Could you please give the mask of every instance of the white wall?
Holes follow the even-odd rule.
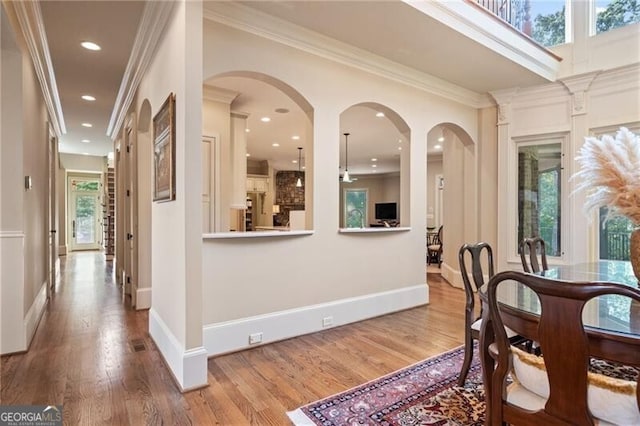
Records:
[[[198,387],[206,384],[206,355],[202,349],[201,234],[202,215],[201,206],[201,164],[200,160],[202,127],[202,6],[200,2],[182,1],[176,5],[172,19],[169,23],[152,64],[142,80],[137,93],[138,112],[147,99],[151,106],[152,116],[156,114],[170,93],[176,93],[176,169],[176,199],[170,202],[154,203],[151,208],[152,223],[151,228],[153,246],[151,262],[153,289],[150,316],[150,333],[168,364],[179,386],[183,389]]]
[[[339,221],[340,227],[344,227],[344,189],[364,189],[368,190],[368,196],[367,217],[364,226],[368,227],[370,223],[375,223],[375,203],[392,202],[396,202],[398,206],[398,221],[401,217],[400,192],[400,176],[387,176],[365,175],[359,175],[358,180],[350,183],[340,183],[339,216]],[[407,226],[401,223],[400,226]]]
[[[48,176],[47,155],[47,117],[39,85],[28,55],[21,53],[7,21],[4,8],[0,8],[2,23],[0,88],[2,93],[0,118],[2,122],[1,130],[0,171],[1,180],[0,225],[0,267],[1,271],[0,294],[2,328],[1,332],[0,353],[8,353],[26,350],[30,342],[46,302],[48,222],[47,209]],[[26,191],[24,184],[25,176],[31,176],[32,188]]]
[[[88,172],[103,173],[107,159],[106,157],[65,153],[60,153],[60,162],[62,167],[68,171],[75,171]]]
[[[442,220],[442,218],[438,218],[438,207],[436,204],[436,175],[443,175],[443,159],[441,154],[436,155],[428,155],[427,160],[427,178],[426,182],[427,204],[427,222],[427,226],[438,226],[440,222],[436,222],[437,219]]]
[[[205,344],[210,355],[221,351],[237,349],[247,345],[247,329],[240,327],[241,322],[260,329],[274,318],[285,317],[293,312],[308,312],[314,306],[325,307],[348,300],[357,304],[368,297],[400,298],[418,288],[425,289],[424,257],[426,202],[425,142],[428,129],[441,122],[454,122],[476,139],[477,112],[473,109],[361,71],[215,23],[206,21],[204,40],[204,77],[209,78],[224,72],[240,70],[263,73],[287,83],[300,93],[314,108],[313,188],[315,200],[313,211],[314,235],[284,238],[205,239],[203,250],[203,285]],[[362,102],[378,102],[397,112],[411,127],[410,158],[407,169],[411,183],[406,185],[407,197],[410,201],[411,230],[403,232],[368,234],[338,234],[340,195],[337,170],[339,165],[339,114],[350,106]],[[321,322],[314,317],[309,327],[299,327],[290,321],[281,324],[272,336],[264,335],[266,341],[319,328]],[[391,304],[381,304],[371,311],[351,311],[358,319],[391,311]],[[421,297],[410,301],[411,306],[427,302],[426,291]],[[334,324],[340,324],[354,317],[334,318]],[[224,339],[238,342],[228,346]]]
[[[517,237],[515,224],[517,219],[516,195],[512,195],[517,177],[516,141],[557,136],[565,138],[563,168],[563,192],[562,257],[549,259],[550,264],[587,262],[597,259],[597,221],[592,221],[583,214],[582,207],[585,201],[585,194],[580,193],[570,196],[577,183],[568,179],[578,169],[574,160],[586,136],[602,129],[613,135],[618,126],[640,122],[640,63],[629,66],[565,78],[562,82],[519,90],[505,91],[494,94],[500,105],[499,114],[498,184],[500,189],[498,193],[498,232],[499,244],[498,267],[520,269],[520,262],[517,253]]]

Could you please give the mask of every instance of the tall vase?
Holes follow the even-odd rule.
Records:
[[[640,228],[636,228],[631,232],[630,239],[630,262],[631,262],[634,274],[640,282]]]

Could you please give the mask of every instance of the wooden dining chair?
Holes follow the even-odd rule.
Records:
[[[434,262],[438,264],[438,267],[440,267],[442,262],[442,253],[443,249],[442,236],[443,226],[441,225],[438,229],[437,234],[432,241],[429,242],[427,248],[427,254],[428,264]]]
[[[584,329],[582,314],[586,303],[594,297],[612,294],[640,302],[640,290],[620,284],[601,282],[574,282],[557,280],[533,274],[515,271],[506,271],[494,275],[488,283],[487,292],[489,315],[481,331],[482,345],[486,345],[495,365],[485,376],[489,382],[484,384],[488,390],[486,397],[488,425],[516,424],[521,425],[592,425],[597,424],[640,425],[640,374],[637,379],[627,380],[588,372],[591,357],[615,362],[638,369],[640,365],[640,335],[599,332]],[[503,283],[515,281],[536,294],[540,303],[540,315],[526,314],[499,304],[497,299],[498,289]],[[540,342],[544,356],[539,357],[521,350],[511,345],[504,330],[505,325],[524,337]]]
[[[519,245],[519,249],[522,265],[525,272],[532,272],[534,273],[543,271],[549,269],[547,264],[545,242],[540,236],[524,238]],[[529,259],[527,261],[527,254],[529,255]],[[538,256],[540,256],[540,263],[538,260]]]
[[[483,288],[485,281],[485,271],[488,279],[494,275],[494,263],[492,249],[490,245],[484,242],[474,244],[465,244],[460,248],[458,256],[459,264],[466,296],[465,311],[465,336],[464,345],[465,349],[464,358],[460,374],[458,380],[458,386],[463,386],[465,382],[472,362],[474,349],[474,340],[479,340],[483,309],[483,305],[481,302],[479,312],[476,312],[476,296]],[[514,338],[518,336],[508,329],[509,338]],[[467,263],[470,263],[471,271],[471,279],[470,279]],[[486,264],[486,270],[483,271],[482,263]]]

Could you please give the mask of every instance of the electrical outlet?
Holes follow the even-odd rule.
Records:
[[[249,345],[261,343],[263,338],[263,333],[261,332],[257,332],[259,333],[254,333],[249,335]]]
[[[329,327],[333,325],[333,317],[331,316],[327,316],[329,317],[324,317],[322,321],[322,326],[325,327]]]

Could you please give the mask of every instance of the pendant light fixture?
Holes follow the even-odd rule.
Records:
[[[344,133],[345,139],[345,170],[342,181],[345,183],[350,183],[351,181],[348,170],[348,136],[351,134],[347,132],[348,133]]]
[[[299,188],[303,186],[301,179],[301,152],[303,148],[302,147],[298,147],[299,154],[298,163],[298,178],[296,183],[296,187],[300,187]]]

